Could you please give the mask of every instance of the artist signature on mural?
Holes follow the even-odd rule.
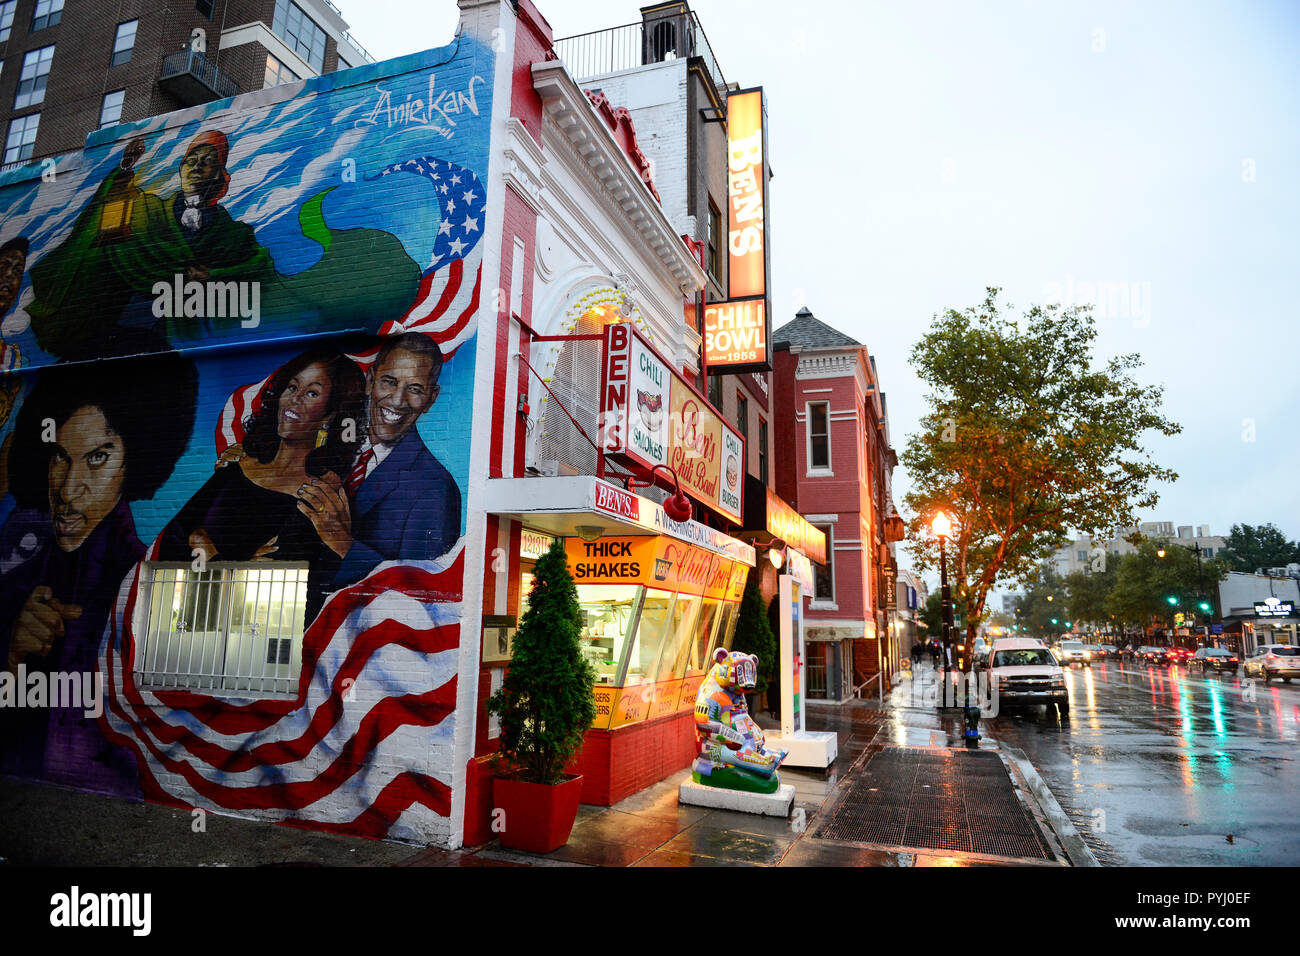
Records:
[[[486,82],[482,76],[474,75],[464,90],[436,89],[436,75],[431,74],[428,79],[427,99],[422,99],[408,93],[404,102],[394,103],[392,92],[376,85],[377,100],[368,114],[354,123],[355,128],[364,129],[383,125],[387,128],[414,127],[429,129],[450,140],[458,123],[453,117],[466,111],[478,117],[479,111],[476,96],[476,84]]]

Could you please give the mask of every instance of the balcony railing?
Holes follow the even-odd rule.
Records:
[[[220,72],[214,63],[196,50],[181,50],[164,57],[159,80],[160,85],[187,105],[194,105],[235,96],[239,91],[237,83],[229,76]]]
[[[644,65],[688,57],[697,57],[701,60],[720,97],[725,101],[727,84],[695,12],[665,16],[560,39],[554,42],[555,52],[573,77],[580,82],[602,75],[633,69]]]

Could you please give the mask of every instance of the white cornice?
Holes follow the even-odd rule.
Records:
[[[605,123],[559,59],[534,63],[531,68],[534,88],[541,98],[549,119],[585,161],[591,173],[600,181],[622,208],[628,220],[673,276],[683,296],[703,288],[707,280],[703,269],[690,253]]]

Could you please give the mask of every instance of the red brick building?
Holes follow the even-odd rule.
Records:
[[[902,519],[895,514],[889,483],[898,458],[889,441],[887,409],[874,361],[865,346],[815,318],[807,308],[800,309],[793,321],[774,331],[775,461],[777,492],[828,535],[827,563],[816,567],[815,590],[806,607],[808,698],[843,702],[872,675],[893,670],[887,636],[897,570],[893,543],[902,538]]]

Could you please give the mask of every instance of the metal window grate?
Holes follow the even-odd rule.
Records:
[[[307,564],[214,563],[197,572],[189,564],[149,562],[145,567],[142,588],[142,641],[137,645],[134,673],[137,685],[149,689],[183,688],[235,693],[284,694],[296,692],[300,669],[308,572]]]
[[[592,442],[596,441],[599,423],[600,381],[603,352],[603,341],[588,339],[571,339],[560,345],[551,371],[551,389],[582,427],[585,438],[562,411],[548,402],[542,405],[546,410],[535,447],[535,461],[539,463],[553,461],[576,474],[596,474],[597,454]],[[572,335],[588,335],[603,332],[604,321],[585,312],[578,320]],[[543,350],[555,343],[540,343],[534,354],[546,354]],[[534,386],[540,395],[544,395],[539,386]]]

